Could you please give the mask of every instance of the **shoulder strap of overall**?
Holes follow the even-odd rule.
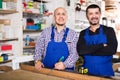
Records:
[[[100,34],[103,34],[103,26],[105,25],[100,25]]]
[[[51,38],[51,40],[54,40],[54,26],[52,26]]]
[[[89,33],[89,28],[91,27],[88,27],[85,31],[85,32],[86,37]]]
[[[70,28],[66,28],[65,33],[64,33],[62,41],[65,41],[66,40],[69,29]]]

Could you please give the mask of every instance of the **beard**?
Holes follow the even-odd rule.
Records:
[[[99,22],[95,23],[90,22],[91,25],[95,25],[99,24]]]
[[[60,26],[64,26],[66,24],[62,24],[56,23],[56,25]]]
[[[99,24],[99,21],[95,22],[90,21],[89,23],[92,25],[96,25]],[[91,20],[95,19],[98,20],[98,18],[92,18]]]

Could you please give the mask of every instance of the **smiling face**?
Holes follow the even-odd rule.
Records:
[[[100,20],[101,12],[100,14],[99,8],[89,8],[87,14],[86,13],[87,18],[89,21],[90,25],[98,25]]]
[[[67,20],[67,16],[66,11],[64,8],[60,7],[61,8],[57,8],[54,13],[55,24],[59,26],[65,26]]]

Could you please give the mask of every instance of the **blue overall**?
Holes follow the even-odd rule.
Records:
[[[85,55],[84,57],[84,61],[85,61],[83,66],[86,68],[88,68],[88,74],[96,75],[101,76],[114,76],[114,73],[112,67],[112,56],[95,56],[88,54],[90,55]],[[89,28],[86,30],[85,35],[84,37],[87,45],[102,44],[103,44],[107,43],[107,39],[105,33],[104,35],[102,25],[100,25],[100,29],[99,34],[93,35],[89,35]]]
[[[63,36],[63,38],[61,42],[55,42],[54,39],[54,34],[55,36],[54,31],[54,27],[52,27],[51,40],[48,44],[46,52],[46,55],[44,59],[43,58],[43,63],[46,68],[54,68],[55,63],[59,62],[59,60],[63,57],[65,57],[61,60],[64,62],[68,56],[69,54],[68,47],[66,43],[65,42],[67,35],[67,34],[69,30],[67,27]]]

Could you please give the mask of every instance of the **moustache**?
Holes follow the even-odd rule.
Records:
[[[91,18],[91,20],[95,20],[94,19],[98,20],[98,18]]]

